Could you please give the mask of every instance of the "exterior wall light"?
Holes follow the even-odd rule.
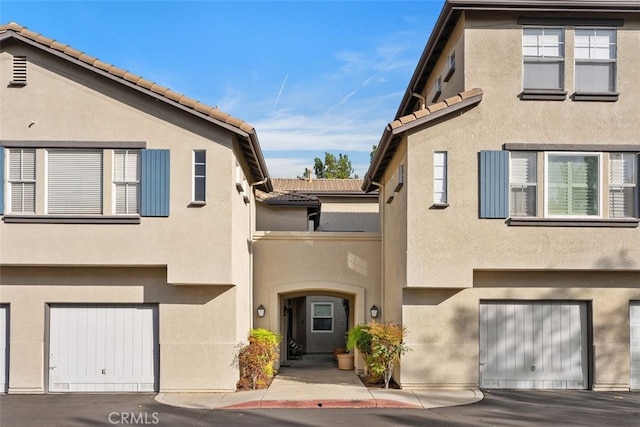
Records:
[[[257,311],[258,317],[263,318],[265,315],[266,311],[265,307],[261,304],[257,309]]]
[[[372,305],[372,306],[370,309],[370,313],[372,318],[377,318],[378,316],[379,310],[376,305]]]

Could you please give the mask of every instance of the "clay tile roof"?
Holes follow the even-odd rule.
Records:
[[[294,179],[273,178],[272,180],[275,191],[292,192],[310,194],[351,193],[357,194],[364,193],[361,188],[363,183],[363,179],[317,179],[307,180],[294,178]]]
[[[256,195],[257,199],[266,203],[269,205],[286,205],[309,206],[319,206],[320,203],[317,197],[310,195],[302,194],[294,192],[279,191],[275,190],[268,193],[260,190],[256,190]]]
[[[363,187],[364,191],[373,191],[378,188],[374,183],[380,180],[399,146],[401,139],[398,135],[416,126],[421,126],[431,121],[436,118],[446,116],[451,113],[466,108],[470,108],[478,104],[481,100],[483,96],[483,91],[479,88],[474,88],[451,97],[422,109],[398,118],[388,124],[384,131],[369,169],[365,175]]]
[[[215,108],[194,108],[198,105],[203,105],[195,101],[183,102],[184,95],[170,90],[157,84],[152,84],[148,81],[127,71],[106,63],[88,55],[68,45],[56,41],[28,29],[14,22],[7,23],[9,24],[0,25],[0,34],[4,33],[8,31],[12,31],[38,44],[62,53],[98,69],[106,72],[115,77],[131,82],[144,89],[152,91],[170,100],[190,108],[201,113],[205,113],[217,120],[221,120],[226,124],[236,128],[240,131],[247,133],[254,133],[254,128],[242,120],[220,112]]]

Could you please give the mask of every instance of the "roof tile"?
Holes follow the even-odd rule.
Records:
[[[464,100],[472,97],[475,96],[483,94],[483,90],[480,88],[474,88],[467,91],[463,92],[459,94],[462,100]]]
[[[430,114],[430,112],[427,108],[423,108],[423,109],[418,110],[413,113],[416,119],[419,119]]]
[[[78,59],[82,55],[82,51],[78,50],[67,45],[64,49],[63,52],[68,55],[73,57],[74,58]]]
[[[444,100],[444,102],[448,105],[446,106],[451,106],[462,101],[462,98],[458,95],[451,97]]]
[[[441,110],[447,107],[447,104],[444,102],[439,102],[435,104],[433,104],[428,106],[428,108],[431,113]]]

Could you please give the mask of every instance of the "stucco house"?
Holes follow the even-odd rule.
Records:
[[[640,1],[448,0],[445,4],[393,120],[385,129],[362,188],[380,191],[384,319],[402,322],[409,330],[407,344],[414,350],[404,356],[396,377],[404,387],[564,388],[569,389],[624,390],[640,388],[640,237],[638,205],[639,101],[634,90],[640,78]]]
[[[234,390],[238,375],[232,361],[237,343],[245,339],[252,322],[252,287],[250,242],[252,229],[253,189],[272,190],[255,129],[243,121],[13,23],[0,27],[0,152],[2,219],[0,226],[0,315],[3,333],[0,389],[12,393],[75,391]]]

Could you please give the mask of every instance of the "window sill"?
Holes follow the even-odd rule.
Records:
[[[10,81],[9,83],[9,87],[23,87],[27,85],[27,82],[25,81]]]
[[[435,203],[430,206],[430,209],[444,209],[450,206],[449,205],[448,203]]]
[[[190,207],[201,207],[206,206],[206,202],[204,201],[193,201],[187,206]]]
[[[455,67],[453,67],[449,69],[443,80],[444,82],[448,82],[451,78],[453,75],[455,71]]]
[[[567,92],[563,90],[543,89],[529,89],[527,90],[523,90],[520,96],[520,100],[535,100],[558,101],[564,101],[567,97]]]
[[[3,220],[6,223],[21,223],[44,224],[140,224],[141,220],[139,215],[88,216],[60,215],[4,215]]]
[[[619,93],[615,92],[608,92],[604,93],[598,92],[599,93],[591,92],[577,92],[572,95],[573,101],[585,101],[608,102],[616,102],[619,97]]]
[[[509,226],[523,226],[546,227],[599,227],[622,228],[638,228],[640,221],[640,219],[636,218],[604,219],[577,219],[573,218],[569,219],[547,218],[511,218],[506,221]]]

